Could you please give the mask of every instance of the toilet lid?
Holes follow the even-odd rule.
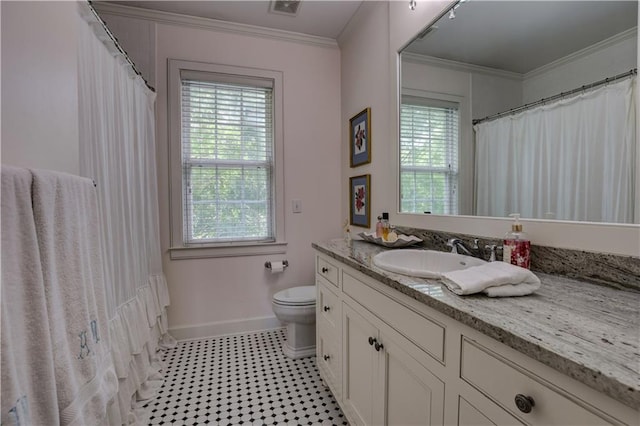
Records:
[[[315,286],[301,286],[287,289],[274,293],[273,300],[279,303],[292,305],[309,304],[315,304],[316,297],[315,292]]]

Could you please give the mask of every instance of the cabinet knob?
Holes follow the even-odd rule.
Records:
[[[322,273],[327,273],[329,269],[325,267],[322,267],[321,269]]]
[[[378,352],[384,349],[384,348],[383,344],[376,342],[375,344],[375,348]]]
[[[328,306],[324,306],[323,309],[324,312],[326,312],[330,311],[331,308]]]
[[[330,359],[330,356],[328,355],[324,355],[323,358],[326,362],[327,361]]]
[[[377,343],[377,340],[375,338],[371,337],[368,338],[368,343],[373,346],[373,345]]]
[[[515,403],[517,407],[520,411],[524,413],[528,413],[532,411],[532,407],[536,406],[535,405],[533,398],[521,394],[517,394],[515,397]]]

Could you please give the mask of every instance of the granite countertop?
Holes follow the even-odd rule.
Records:
[[[314,248],[330,257],[334,258],[434,309],[547,365],[633,408],[640,408],[640,293],[601,286],[559,276],[537,273],[543,286],[535,293],[524,297],[490,298],[483,295],[457,296],[436,280],[410,277],[385,271],[372,264],[372,256],[387,249],[364,241],[353,241],[351,247],[340,239],[311,244]]]

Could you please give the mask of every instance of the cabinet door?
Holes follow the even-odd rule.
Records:
[[[342,393],[341,388],[342,384],[341,379],[340,347],[338,339],[342,336],[336,336],[328,326],[326,326],[323,320],[318,320],[316,337],[317,351],[317,355],[316,362],[322,378],[330,388],[336,398],[340,399]]]
[[[350,420],[358,424],[368,425],[376,423],[374,416],[374,406],[373,402],[374,390],[378,386],[377,379],[377,359],[379,354],[369,342],[369,339],[377,339],[377,329],[347,304],[343,304],[343,395],[344,409]]]
[[[385,425],[442,425],[444,421],[444,382],[431,373],[427,368],[417,361],[404,349],[413,344],[394,332],[393,339],[387,334],[381,334],[380,341],[384,346],[379,350],[382,356],[379,374],[382,375],[386,384],[383,388],[383,401],[379,404],[375,404],[384,410],[383,417]]]

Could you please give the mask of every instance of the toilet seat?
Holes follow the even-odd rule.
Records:
[[[273,296],[273,302],[280,305],[297,306],[315,305],[316,299],[315,286],[301,286],[297,287],[294,287],[277,292]]]

